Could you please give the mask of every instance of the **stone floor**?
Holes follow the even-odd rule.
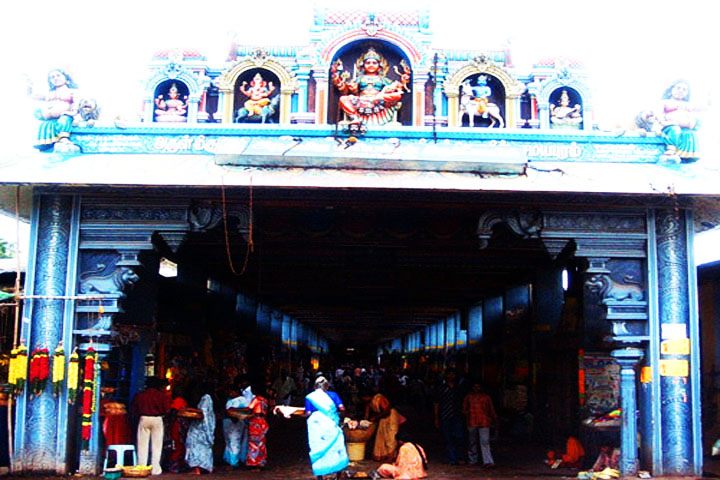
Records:
[[[564,479],[576,478],[577,469],[551,469],[543,463],[544,455],[547,445],[533,444],[516,439],[510,439],[502,435],[492,443],[493,453],[497,467],[489,471],[477,466],[461,465],[455,466],[445,463],[445,453],[442,440],[438,431],[424,422],[423,417],[408,414],[409,422],[414,425],[410,430],[415,438],[426,450],[429,463],[428,472],[430,480],[438,479],[457,480],[514,478],[531,480]],[[260,471],[240,469],[232,469],[218,459],[214,473],[201,476],[205,480],[226,479],[275,480],[314,480],[308,458],[305,420],[301,418],[292,418],[288,420],[277,418],[270,418],[271,429],[268,437],[269,467]],[[705,474],[702,478],[720,478],[720,460],[708,457],[705,460]],[[347,470],[353,472],[369,472],[377,467],[378,463],[367,459],[353,464]],[[188,474],[173,474],[165,473],[160,476],[149,479],[170,480],[187,480],[198,477]],[[218,452],[217,458],[221,458],[222,453]]]

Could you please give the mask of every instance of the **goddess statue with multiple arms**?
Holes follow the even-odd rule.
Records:
[[[340,93],[339,107],[347,116],[348,124],[381,125],[396,121],[397,114],[402,105],[401,100],[404,93],[410,91],[409,85],[412,71],[403,59],[400,64],[400,70],[396,65],[394,69],[399,78],[393,81],[387,77],[389,67],[386,59],[372,48],[359,57],[355,65],[357,74],[352,80],[349,73],[344,71],[343,62],[339,59],[331,66],[331,80]]]
[[[157,108],[155,111],[155,117],[157,122],[187,122],[187,96],[181,99],[178,89],[175,83],[173,83],[168,92],[168,98],[165,99],[164,95],[159,95],[155,100],[155,104]]]

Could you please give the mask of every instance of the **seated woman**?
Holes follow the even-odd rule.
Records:
[[[181,100],[178,89],[175,83],[173,83],[168,92],[168,97],[166,100],[163,95],[160,95],[154,100],[157,107],[155,111],[155,120],[158,122],[183,122],[187,121],[187,95]]]
[[[571,107],[570,104],[570,98],[566,90],[562,90],[559,100],[559,105],[550,105],[550,121],[552,126],[578,128],[583,120],[581,113],[581,106],[577,104]]]
[[[354,79],[350,79],[350,75],[344,71],[342,62],[338,59],[331,68],[331,80],[340,93],[339,108],[347,115],[349,124],[361,124],[382,125],[396,121],[396,115],[400,108],[403,93],[410,90],[408,86],[411,75],[411,70],[405,62],[401,62],[402,71],[394,68],[400,79],[394,81],[386,77],[389,67],[385,58],[371,48],[356,61],[356,71],[360,72]]]
[[[74,117],[77,113],[75,96],[77,91],[77,86],[73,81],[68,73],[60,69],[55,69],[48,73],[49,90],[47,94],[39,95],[33,95],[35,99],[43,101],[43,105],[35,111],[35,115],[41,122],[38,133],[38,137],[34,147],[43,151],[53,148],[56,143],[72,145],[69,139]]]
[[[681,161],[686,163],[695,161],[699,158],[696,131],[698,124],[698,117],[699,109],[690,103],[690,87],[685,81],[675,81],[666,91],[663,96],[663,101],[659,112],[655,115],[660,124],[661,134],[667,145],[665,155],[680,157]]]
[[[393,464],[383,464],[377,469],[375,478],[387,478],[408,480],[413,479],[427,478],[427,458],[423,448],[419,445],[411,441],[410,437],[406,432],[400,431],[395,437],[400,446],[396,460]]]
[[[548,451],[546,462],[552,468],[556,468],[560,466],[568,468],[581,468],[585,453],[584,448],[579,440],[572,435],[568,437],[566,444],[566,452],[560,455],[560,456],[553,450]]]

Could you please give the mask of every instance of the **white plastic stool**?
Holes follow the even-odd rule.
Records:
[[[108,468],[108,464],[111,451],[115,453],[116,458],[115,459],[116,463],[110,467],[115,467],[116,465],[119,467],[125,466],[124,464],[125,454],[132,451],[133,465],[137,465],[137,458],[136,453],[135,446],[131,444],[117,444],[115,445],[108,445],[107,448],[106,456],[104,461],[103,470],[106,470]]]

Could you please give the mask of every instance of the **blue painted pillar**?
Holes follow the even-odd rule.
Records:
[[[623,476],[635,476],[638,470],[637,413],[636,388],[636,366],[643,356],[643,350],[631,347],[613,350],[611,354],[621,367],[620,374],[620,391],[622,416],[620,469]]]
[[[691,318],[690,280],[695,278],[689,275],[688,248],[688,233],[684,211],[676,208],[656,211],[656,235],[658,298],[658,313],[660,329],[660,353],[658,366],[660,383],[662,456],[662,474],[668,476],[700,475],[701,461],[699,439],[699,414],[700,402],[699,395],[693,395],[693,382],[699,382],[699,364],[691,359],[691,350],[698,351],[700,346],[697,340],[697,313]]]
[[[307,113],[308,109],[308,91],[309,71],[303,71],[296,74],[298,84],[297,107],[297,112],[302,113]]]
[[[29,323],[24,320],[21,335],[31,353],[36,348],[45,347],[52,353],[68,328],[72,328],[72,312],[65,307],[67,300],[60,298],[32,298],[37,296],[61,297],[74,294],[73,284],[68,280],[74,278],[74,262],[76,257],[71,246],[76,240],[77,220],[73,218],[74,203],[72,196],[44,195],[35,198],[33,219],[34,227],[33,238],[34,244],[25,292],[30,298],[26,301],[24,316],[30,319]],[[64,474],[66,469],[65,437],[67,433],[66,401],[64,395],[57,398],[53,396],[50,381],[40,396],[31,396],[27,390],[18,400],[16,416],[15,455],[13,471]]]

